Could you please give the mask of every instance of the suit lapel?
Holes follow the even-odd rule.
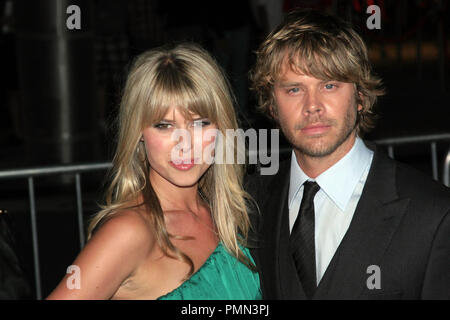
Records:
[[[346,233],[321,281],[314,297],[316,299],[356,299],[365,287],[369,276],[367,268],[372,265],[379,265],[383,255],[409,203],[409,199],[400,199],[397,194],[395,178],[395,163],[379,152],[375,151],[371,168],[362,194],[347,233]]]

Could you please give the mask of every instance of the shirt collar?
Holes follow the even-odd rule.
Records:
[[[361,139],[357,137],[351,150],[335,164],[320,175],[315,180],[328,197],[343,211],[344,211],[350,199],[357,184],[365,170],[370,163],[373,155],[373,151],[369,150],[365,145]],[[297,195],[304,182],[308,180],[313,180],[305,174],[298,164],[294,151],[292,151],[289,196],[289,206],[291,206],[293,200]]]

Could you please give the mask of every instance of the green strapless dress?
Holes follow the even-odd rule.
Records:
[[[170,292],[158,298],[158,300],[259,300],[262,298],[261,294],[259,278],[258,274],[253,272],[240,262],[226,250],[222,243],[219,244],[203,265],[188,279],[177,288]],[[248,249],[242,248],[243,252],[253,261]]]

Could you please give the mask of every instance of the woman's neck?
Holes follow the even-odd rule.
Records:
[[[161,204],[163,211],[188,211],[194,213],[198,212],[201,205],[201,198],[198,192],[198,183],[188,187],[181,187],[173,184],[166,180],[161,177],[157,177],[150,175],[150,182]]]

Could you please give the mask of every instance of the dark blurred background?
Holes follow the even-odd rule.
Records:
[[[255,112],[255,96],[250,92],[247,73],[254,62],[254,51],[267,33],[277,25],[288,11],[302,6],[333,12],[352,23],[366,41],[375,72],[383,78],[388,93],[377,102],[376,110],[380,117],[376,129],[366,137],[370,140],[428,134],[450,133],[449,75],[450,65],[450,12],[448,0],[389,1],[337,0],[170,1],[152,0],[35,0],[0,0],[1,37],[0,136],[0,170],[68,164],[106,162],[111,160],[115,143],[115,119],[122,89],[130,63],[135,56],[151,48],[171,42],[185,40],[198,42],[211,52],[225,70],[232,84],[238,103],[236,107],[243,128],[272,128],[272,123]],[[36,208],[43,298],[54,288],[79,251],[73,181],[71,177],[52,177],[35,178]],[[18,252],[31,286],[35,285],[27,187],[26,179],[2,179],[0,183],[0,208],[8,209],[15,226]],[[98,208],[102,193],[105,171],[83,175],[82,181],[84,214],[87,220]],[[396,148],[396,158],[430,174],[429,144]],[[374,3],[381,9],[381,29],[367,29],[366,22],[370,15],[365,10]],[[80,29],[67,27],[76,25],[72,11],[66,11],[70,5],[77,5],[80,10]],[[443,157],[449,148],[448,141],[437,145],[438,156]],[[281,147],[288,145],[282,138]]]

